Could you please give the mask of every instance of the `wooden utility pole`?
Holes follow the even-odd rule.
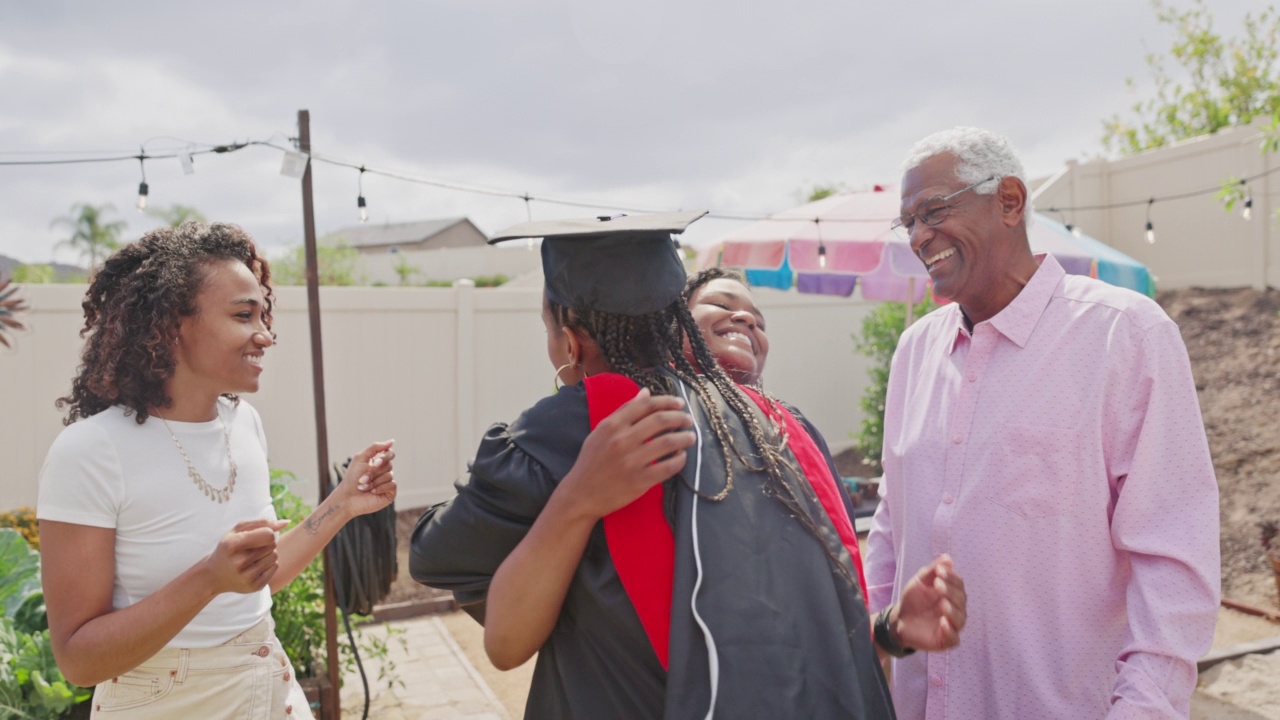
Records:
[[[318,261],[312,188],[312,169],[308,110],[298,110],[299,149],[307,158],[302,184],[306,278],[310,333],[319,492],[319,497],[322,502],[331,490],[328,448],[318,278]],[[321,720],[339,720],[341,711],[338,701],[340,684],[337,622],[331,550],[327,545],[323,557],[325,627],[326,631],[326,668],[331,689],[326,697],[322,694],[322,709]]]

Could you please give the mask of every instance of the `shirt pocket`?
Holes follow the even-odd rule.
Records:
[[[1029,424],[1008,424],[1001,428],[995,442],[988,497],[994,504],[1027,519],[1045,518],[1068,514],[1078,506],[1080,481],[1084,470],[1081,460],[1082,443],[1079,430]]]

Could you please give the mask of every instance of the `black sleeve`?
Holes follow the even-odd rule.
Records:
[[[478,450],[468,478],[457,483],[457,494],[452,500],[431,508],[421,517],[410,541],[410,574],[418,583],[453,591],[459,604],[463,606],[483,601],[493,575],[501,563],[523,538],[555,489],[556,482],[542,465],[513,442],[506,425],[498,424],[488,430]]]

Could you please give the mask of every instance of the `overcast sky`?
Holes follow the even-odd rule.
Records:
[[[689,209],[760,216],[793,207],[814,184],[836,183],[852,189],[898,181],[900,159],[914,141],[938,128],[977,124],[1007,134],[1019,148],[1032,178],[1054,173],[1065,160],[1101,154],[1101,120],[1140,99],[1126,88],[1126,76],[1149,88],[1144,55],[1168,49],[1171,36],[1143,0],[796,1],[706,0],[477,0],[166,3],[39,1],[0,5],[0,160],[80,157],[169,151],[244,140],[270,140],[282,146],[295,134],[297,109],[310,109],[314,152],[376,168],[484,188],[600,203],[598,210],[531,203],[534,219],[594,214],[623,207]],[[196,156],[194,174],[185,175],[177,158],[146,163],[151,205],[186,204],[217,220],[240,223],[272,254],[302,240],[300,182],[280,174],[281,151],[250,146],[233,154]],[[159,222],[136,211],[137,161],[87,165],[0,167],[0,253],[29,262],[76,259],[54,247],[68,233],[49,224],[76,203],[113,204],[130,240]],[[526,218],[525,202],[364,176],[371,224],[466,215],[489,234]],[[317,226],[321,235],[356,222],[357,171],[318,163],[314,170]],[[1257,0],[1208,0],[1220,32],[1238,34],[1244,13],[1263,7]],[[725,234],[741,222],[707,219],[689,230],[694,245]]]

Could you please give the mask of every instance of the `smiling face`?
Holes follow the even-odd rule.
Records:
[[[981,304],[981,296],[1000,272],[1003,229],[995,195],[982,195],[970,190],[947,202],[950,208],[947,218],[933,228],[916,221],[911,236],[911,248],[925,264],[937,295],[957,302],[966,309],[973,303]],[[905,173],[902,188],[901,213],[922,214],[941,198],[956,192],[967,185],[955,177],[956,159],[948,153],[931,157]]]
[[[226,393],[254,392],[258,389],[264,351],[274,343],[263,321],[264,292],[254,275],[243,263],[233,260],[208,262],[203,268],[203,278],[195,298],[196,314],[182,318],[174,352],[176,367],[170,385],[170,393],[177,400],[179,394],[211,400]]]
[[[755,384],[763,373],[769,349],[764,318],[754,301],[747,287],[733,279],[719,278],[710,281],[695,291],[689,298],[690,311],[709,349],[721,366],[734,381],[743,384]]]

